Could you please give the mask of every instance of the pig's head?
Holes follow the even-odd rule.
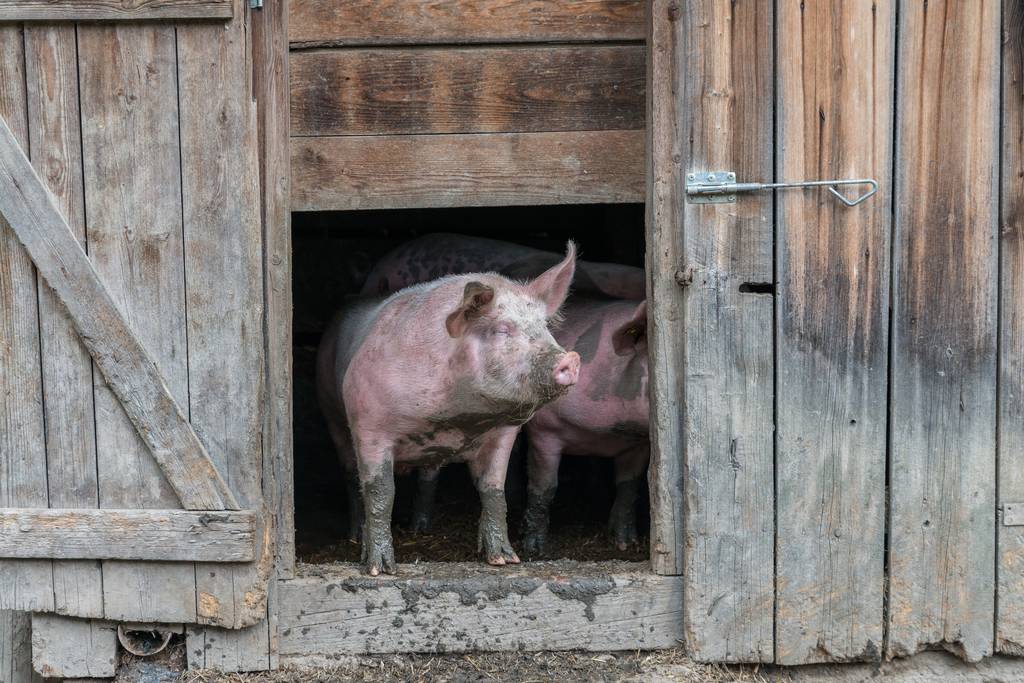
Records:
[[[506,415],[514,422],[525,421],[539,407],[566,392],[578,380],[580,357],[574,352],[566,352],[554,339],[547,325],[557,317],[573,278],[575,263],[575,246],[569,242],[566,258],[533,280],[523,285],[494,275],[466,282],[461,299],[446,319],[446,330],[456,344],[452,370],[459,376],[456,385],[462,410],[469,412],[488,412]]]
[[[624,401],[629,408],[629,419],[641,423],[647,423],[649,408],[647,389],[648,377],[647,312],[646,301],[642,301],[635,308],[628,319],[618,325],[612,332],[612,347],[621,364],[618,381],[614,390],[617,396]]]

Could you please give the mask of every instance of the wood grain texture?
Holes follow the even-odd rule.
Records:
[[[889,630],[887,656],[910,654],[930,645],[942,645],[973,661],[992,652],[994,623],[996,370],[999,50],[1000,3],[990,1],[966,3],[953,1],[902,2],[899,14],[897,161],[895,220],[891,425]]]
[[[208,626],[190,625],[186,630],[186,647],[188,667],[190,670],[201,669],[210,669],[225,673],[271,671],[269,654],[268,633],[268,624],[264,621],[253,626],[237,630],[232,630]]]
[[[264,276],[266,356],[265,419],[263,434],[264,466],[264,496],[276,522],[276,570],[279,577],[290,578],[294,575],[295,547],[292,400],[292,304],[289,115],[289,64],[287,28],[288,14],[286,3],[273,3],[253,16],[253,50],[254,96],[258,104],[258,127],[261,173],[262,218],[264,231]]]
[[[189,410],[191,423],[208,447],[211,457],[243,507],[262,510],[262,443],[264,358],[262,249],[256,111],[252,96],[246,25],[239,5],[239,17],[225,27],[208,24],[179,25],[177,32],[185,276],[187,303]],[[270,528],[259,531],[257,563],[248,566],[196,565],[199,623],[238,629],[264,621],[262,655],[266,660],[266,594],[274,550]]]
[[[173,19],[223,19],[232,17],[232,0],[6,0],[0,6],[0,21],[43,21],[48,22],[142,20]]]
[[[1024,502],[1024,4],[1016,0],[1005,0],[1003,6],[1002,89],[1002,182],[1000,199],[1002,257],[1000,397],[998,480],[999,505]],[[1024,656],[1024,527],[1010,527],[999,525],[998,539],[996,651]]]
[[[882,655],[887,408],[889,265],[890,246],[895,4],[887,0],[868,4],[824,0],[816,2],[781,3],[778,25],[776,140],[778,179],[875,178],[881,189],[877,195],[855,208],[846,207],[824,190],[787,191],[777,194],[777,398],[776,663],[790,665],[829,661],[878,660]]]
[[[0,558],[110,559],[165,561],[195,561],[248,562],[254,558],[256,515],[251,512],[229,512],[166,510],[54,509],[0,508]]]
[[[32,669],[31,634],[31,614],[27,612],[19,612],[7,610],[0,610],[0,679],[8,683],[42,683],[42,678]]]
[[[157,362],[177,405],[188,407],[184,277],[182,235],[180,165],[174,27],[166,25],[79,25],[83,152],[89,256],[134,332]],[[106,384],[97,380],[96,397],[100,498],[102,508],[179,508],[178,499]],[[195,570],[193,564],[146,565],[114,561],[103,563],[106,616],[112,620],[194,622],[196,618]]]
[[[291,142],[292,209],[296,211],[474,206],[535,205],[574,203],[614,203],[643,201],[643,131],[600,131],[590,132],[408,136],[372,136],[293,138]]]
[[[649,309],[648,326],[650,376],[651,461],[648,473],[651,517],[650,548],[652,569],[660,575],[681,575],[684,569],[683,470],[683,398],[680,388],[683,382],[685,359],[683,352],[684,295],[673,274],[681,270],[684,259],[682,251],[684,162],[683,158],[682,103],[675,95],[678,79],[683,77],[683,51],[677,13],[669,14],[669,1],[654,0],[648,19],[647,91],[645,235]]]
[[[773,392],[772,295],[740,291],[745,283],[772,283],[772,195],[746,195],[734,205],[685,205],[680,193],[671,211],[677,227],[673,239],[683,241],[675,267],[682,270],[686,289],[685,308],[675,342],[685,350],[682,374],[667,391],[682,391],[686,482],[684,486],[686,637],[692,656],[703,661],[758,662],[773,658]],[[701,0],[679,4],[676,14],[669,3],[653,20],[668,25],[675,57],[671,96],[676,99],[678,148],[686,171],[733,170],[740,179],[758,180],[771,176],[772,132],[770,103],[773,96],[772,2],[724,3]],[[672,272],[667,264],[655,270],[664,279]]]
[[[644,1],[640,0],[443,0],[435,3],[418,0],[377,0],[371,13],[360,0],[303,0],[289,3],[289,37],[293,45],[378,45],[401,44],[629,40],[643,40]]]
[[[46,449],[39,337],[39,319],[36,278],[32,263],[0,210],[0,365],[0,506],[46,507],[48,503]],[[0,24],[0,123],[14,144],[28,147],[24,41],[21,26]],[[54,606],[52,567],[50,561],[23,561],[19,562],[0,562],[0,609],[52,610]],[[1,190],[1,202],[9,190]]]
[[[297,52],[290,57],[291,132],[292,136],[435,133],[520,132],[579,130],[642,129],[644,125],[644,46],[590,46],[541,46],[416,49],[352,49]]]
[[[47,447],[47,479],[51,506],[62,508],[98,508],[98,494],[92,362],[63,305],[40,276],[39,281],[40,332]],[[77,39],[74,25],[28,25],[25,31],[28,112],[33,166],[46,183],[79,244],[86,247],[78,83]],[[56,562],[53,566],[55,609],[60,614],[97,618],[103,617],[101,568],[98,562]]]
[[[330,570],[321,575],[281,582],[281,657],[286,664],[289,658],[314,656],[324,661],[339,655],[397,652],[463,652],[475,650],[595,650],[656,649],[676,646],[682,631],[682,578],[661,577],[644,570],[605,572],[601,565],[576,573],[549,572],[535,564],[497,571],[428,563],[401,567],[401,576],[370,580],[359,573],[358,568]]]
[[[118,648],[116,624],[44,614],[37,614],[32,616],[32,650],[33,668],[46,678],[111,678],[116,674],[117,646]]]

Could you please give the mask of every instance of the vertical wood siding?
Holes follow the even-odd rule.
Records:
[[[846,207],[822,188],[778,193],[777,232],[777,557],[776,663],[790,664],[879,658],[882,646],[888,347],[895,4],[888,0],[874,2],[783,2],[779,4],[777,74],[776,167],[778,180],[872,177],[882,188],[876,196],[855,208]],[[848,195],[867,189],[847,188]]]
[[[908,655],[935,643],[975,660],[993,651],[994,594],[997,252],[1000,6],[993,0],[971,2],[907,0],[900,5],[898,70],[892,373],[889,568],[889,655]]]

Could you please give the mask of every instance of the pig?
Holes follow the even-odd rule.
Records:
[[[372,268],[362,289],[362,294],[386,294],[414,284],[449,274],[482,271],[494,271],[514,279],[528,279],[536,276],[559,261],[561,256],[551,252],[496,240],[455,234],[439,233],[424,236],[403,244],[387,254]],[[643,269],[619,264],[577,261],[574,292],[637,300],[646,296],[646,281]]]
[[[563,305],[574,275],[575,247],[570,241],[565,258],[528,283],[521,284],[494,273],[454,275],[406,288],[384,299],[363,298],[344,306],[330,325],[319,347],[317,363],[317,394],[334,443],[350,481],[358,480],[358,491],[351,491],[352,516],[361,533],[363,570],[372,576],[396,572],[391,527],[395,471],[412,467],[437,467],[452,461],[466,461],[482,501],[478,532],[478,546],[488,563],[499,566],[520,561],[508,538],[504,480],[511,447],[520,429],[539,408],[567,392],[577,381],[581,357],[560,347],[547,327]]]
[[[636,507],[650,453],[649,438],[648,364],[646,336],[646,302],[577,300],[567,305],[564,324],[556,331],[556,341],[580,354],[581,364],[578,384],[570,394],[540,409],[526,426],[528,475],[527,504],[523,519],[523,548],[528,556],[543,551],[549,527],[549,510],[557,488],[559,466],[562,455],[590,455],[614,458],[616,494],[608,525],[610,538],[620,551],[637,544]]]

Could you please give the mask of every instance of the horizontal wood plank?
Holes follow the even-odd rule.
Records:
[[[430,563],[400,567],[398,576],[382,578],[362,577],[357,568],[335,569],[319,576],[281,582],[280,649],[282,658],[311,657],[330,658],[337,655],[396,652],[447,652],[525,650],[624,650],[675,647],[682,636],[682,577],[661,577],[644,570],[631,570],[618,563],[607,574],[601,565],[577,565],[569,572],[558,563],[536,563],[518,568],[492,569]]]
[[[570,41],[617,40],[642,40],[644,36],[644,0],[447,0],[431,2],[420,0],[376,0],[370,12],[364,0],[300,0],[289,3],[289,40],[293,45],[324,44],[342,45]]]
[[[221,511],[0,508],[0,558],[105,559],[180,561],[248,562],[254,558],[256,514],[251,511],[225,512]]]
[[[159,369],[122,314],[48,191],[5,123],[0,120],[0,213],[8,222],[46,282],[65,306],[84,343],[143,440],[147,445],[184,506],[189,509],[237,509],[238,505],[170,391]]]
[[[644,48],[639,45],[619,46],[523,46],[494,48],[392,49],[354,49],[299,52],[291,56],[291,135],[334,135],[640,129],[644,127]]]
[[[93,21],[199,19],[230,19],[233,15],[232,0],[4,0],[0,5],[0,21]]]
[[[644,197],[644,140],[642,131],[592,131],[584,132],[408,136],[366,136],[293,138],[291,142],[292,211],[404,208],[642,202]]]

